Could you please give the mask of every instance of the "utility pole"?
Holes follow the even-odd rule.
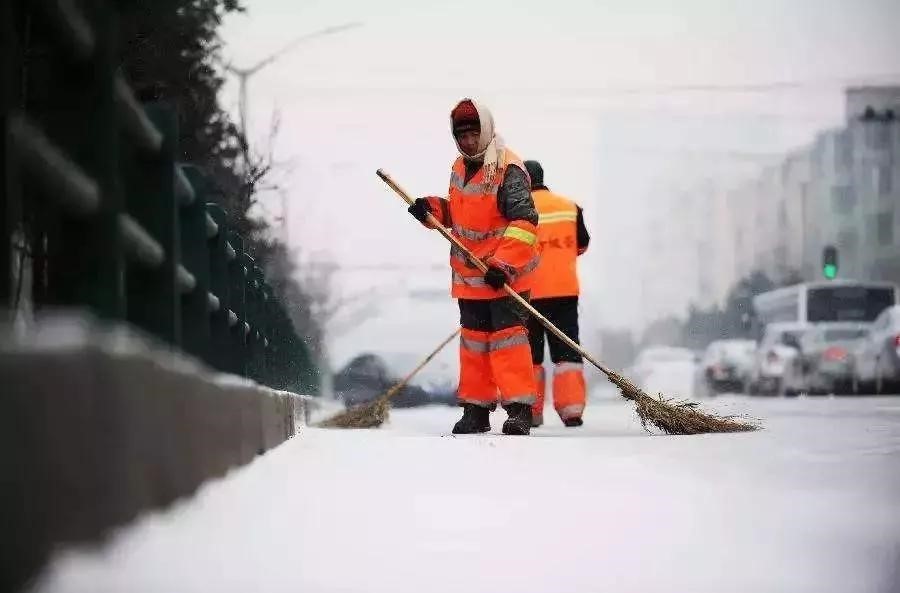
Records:
[[[239,109],[240,130],[245,142],[249,144],[249,114],[248,83],[250,78],[285,55],[304,43],[319,38],[362,26],[361,22],[352,22],[326,28],[299,36],[275,52],[269,55],[250,67],[242,68],[229,64],[225,65],[226,70],[238,77],[239,89],[238,105]],[[282,240],[289,246],[288,226],[288,204],[287,195],[281,194],[281,226]]]
[[[361,26],[361,22],[352,22],[345,24],[329,27],[298,37],[280,49],[261,60],[252,66],[245,68],[240,68],[229,64],[225,66],[227,70],[237,76],[239,84],[239,114],[241,131],[246,140],[248,136],[248,79],[300,45],[308,41]]]

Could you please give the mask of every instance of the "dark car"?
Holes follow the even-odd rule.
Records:
[[[383,359],[373,354],[363,354],[355,358],[334,376],[334,391],[347,408],[370,402],[384,394],[400,379],[391,375]],[[434,403],[446,403],[442,400],[435,402],[429,392],[417,385],[406,385],[391,399],[391,405],[398,408],[422,406]]]

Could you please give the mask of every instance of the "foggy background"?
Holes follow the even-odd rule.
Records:
[[[345,22],[361,22],[362,26],[304,43],[249,79],[249,137],[256,146],[266,146],[274,113],[281,123],[274,144],[279,190],[264,196],[263,216],[275,221],[288,206],[282,232],[304,266],[330,266],[334,292],[346,300],[327,329],[331,363],[337,369],[362,350],[377,352],[393,365],[410,366],[454,328],[458,312],[448,293],[447,244],[413,222],[399,199],[373,175],[378,167],[386,169],[413,195],[444,194],[456,150],[449,131],[448,111],[459,98],[473,96],[493,109],[498,131],[517,154],[543,162],[548,186],[582,205],[593,243],[580,262],[583,342],[597,348],[599,329],[622,329],[638,334],[651,321],[667,314],[683,315],[690,303],[710,304],[725,297],[727,279],[700,295],[694,271],[667,263],[671,248],[659,249],[659,235],[681,231],[673,222],[692,195],[701,211],[714,208],[714,196],[735,187],[781,161],[790,150],[812,143],[817,133],[844,122],[844,87],[898,81],[900,3],[892,1],[766,0],[755,2],[685,0],[676,6],[663,0],[519,2],[296,2],[289,0],[252,0],[245,15],[228,17],[223,28],[224,58],[239,67],[252,65],[302,34]],[[446,352],[426,376],[454,377],[456,352]],[[231,76],[222,100],[237,114],[237,84]]]

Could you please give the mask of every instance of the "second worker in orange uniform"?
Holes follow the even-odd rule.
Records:
[[[577,257],[586,251],[590,238],[583,220],[582,209],[573,201],[550,191],[544,184],[544,174],[541,164],[530,159],[524,163],[531,179],[532,194],[539,218],[537,231],[540,261],[532,279],[531,304],[560,330],[577,343],[579,339],[578,309],[579,285],[577,270]],[[581,426],[586,400],[586,391],[581,354],[569,347],[532,318],[529,322],[528,329],[537,388],[536,400],[532,410],[532,426],[540,426],[543,422],[544,399],[546,379],[543,366],[545,335],[547,340],[553,365],[552,387],[553,405],[564,424],[569,427]]]

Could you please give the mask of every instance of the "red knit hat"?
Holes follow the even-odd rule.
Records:
[[[480,130],[480,121],[477,109],[472,101],[468,99],[463,99],[454,109],[451,113],[451,117],[454,134],[459,134],[465,131],[476,130]]]

